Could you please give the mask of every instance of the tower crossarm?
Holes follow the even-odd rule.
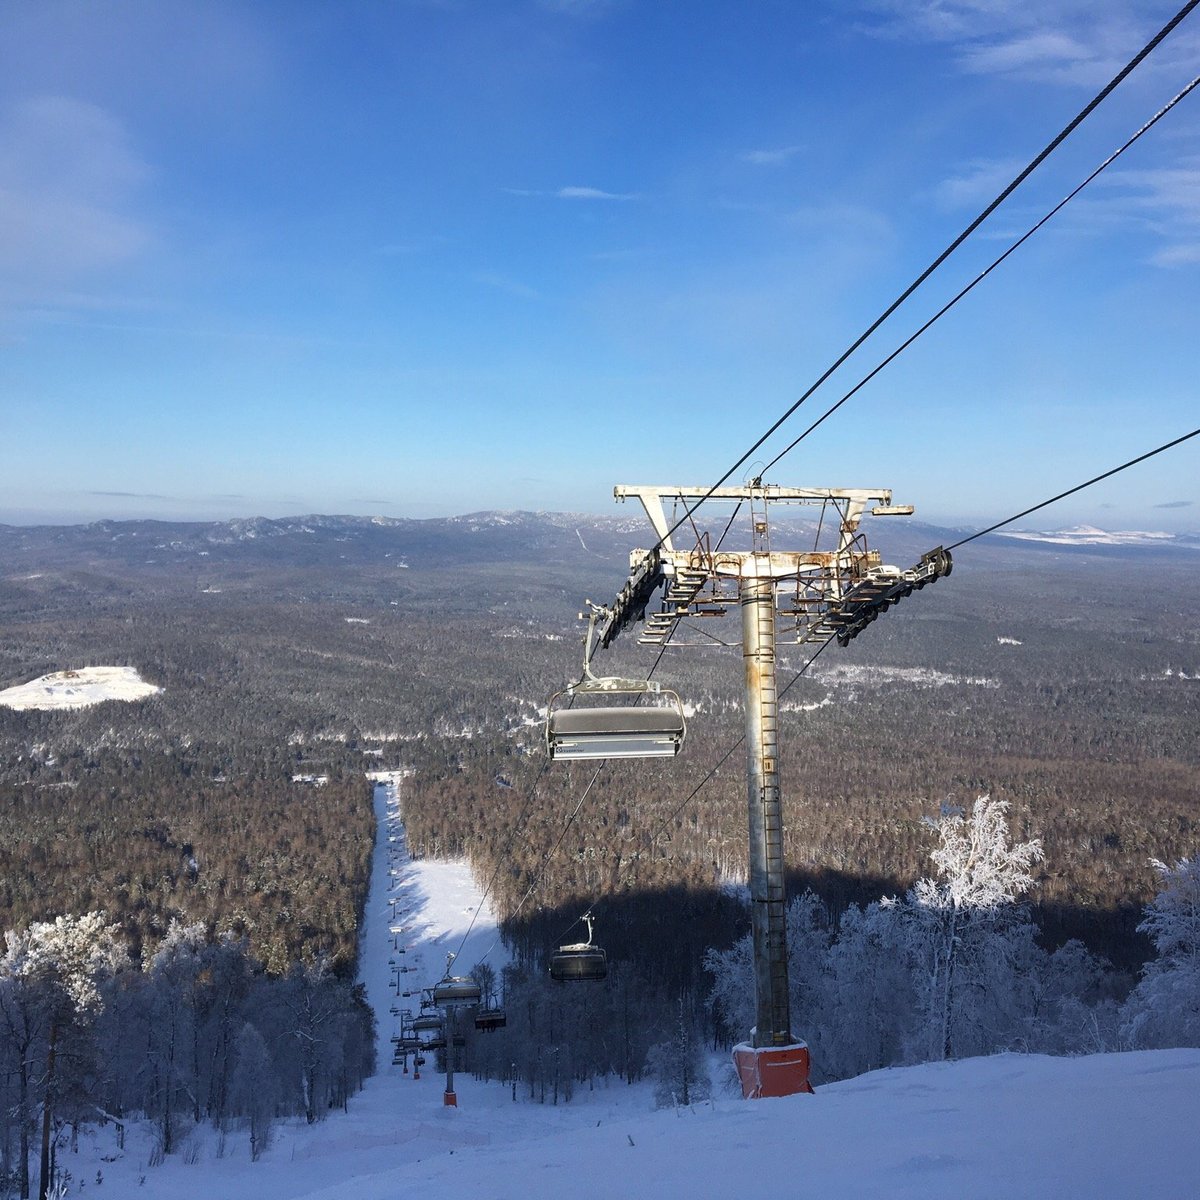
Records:
[[[845,502],[842,532],[843,545],[852,537],[867,505],[874,500],[881,511],[878,515],[906,515],[911,509],[896,511],[891,504],[891,489],[796,488],[754,483],[745,486],[716,488],[652,485],[615,485],[614,496],[620,502],[632,497],[641,501],[661,547],[669,552],[673,550],[671,539],[673,527],[666,510],[666,501],[694,508],[702,501],[714,500],[735,501],[761,501],[769,503],[806,503],[821,504],[831,501]]]

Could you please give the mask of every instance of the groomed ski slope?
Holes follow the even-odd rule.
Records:
[[[404,974],[428,986],[444,971],[446,948],[455,949],[481,897],[465,864],[410,861],[388,807],[396,808],[399,779],[375,788],[380,830],[364,933],[362,976],[379,1019],[380,1070],[345,1113],[333,1112],[321,1124],[283,1123],[261,1162],[250,1163],[245,1132],[232,1130],[219,1157],[217,1137],[207,1129],[160,1167],[147,1167],[152,1142],[147,1125],[130,1128],[126,1153],[114,1162],[112,1130],[81,1134],[79,1155],[64,1152],[60,1159],[93,1198],[241,1200],[476,1200],[704,1200],[709,1197],[955,1200],[1038,1198],[1193,1200],[1200,1195],[1200,1050],[1159,1051],[1068,1059],[1015,1055],[881,1071],[820,1088],[815,1096],[748,1102],[726,1095],[691,1110],[654,1112],[650,1085],[598,1087],[557,1108],[513,1100],[507,1085],[476,1083],[467,1072],[456,1075],[457,1110],[442,1106],[443,1077],[426,1071],[418,1082],[391,1064],[391,898],[396,897],[418,972]],[[485,908],[455,969],[466,971],[495,938],[495,918]],[[500,947],[487,960],[500,969]]]

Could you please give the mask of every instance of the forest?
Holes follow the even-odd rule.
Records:
[[[522,1002],[530,1054],[519,1058],[526,1093],[551,1100],[596,1069],[634,1078],[671,1038],[727,1040],[742,1017],[724,1002],[714,955],[736,953],[745,931],[745,795],[739,650],[714,643],[719,624],[669,647],[656,674],[686,699],[689,730],[684,752],[671,764],[612,763],[601,769],[548,763],[539,718],[549,696],[580,673],[583,597],[604,599],[624,582],[629,549],[647,538],[640,521],[551,514],[485,514],[448,521],[408,522],[331,518],[193,525],[130,522],[61,529],[0,528],[0,690],[64,668],[128,664],[163,691],[146,699],[57,712],[0,708],[0,919],[8,955],[35,923],[103,911],[134,973],[146,978],[171,931],[190,928],[209,949],[239,945],[261,990],[317,970],[341,988],[352,982],[374,830],[367,770],[405,769],[404,819],[415,855],[467,858],[495,900],[518,963],[503,990]],[[1200,606],[1189,549],[1042,547],[987,539],[965,551],[952,577],[906,601],[846,649],[832,646],[798,678],[812,651],[781,644],[782,762],[789,893],[798,898],[797,928],[820,941],[821,979],[854,936],[880,946],[881,898],[904,898],[931,871],[929,818],[987,795],[1006,806],[1013,837],[1043,847],[1020,902],[1028,935],[1052,975],[1071,961],[1102,964],[1088,1000],[1122,1005],[1156,947],[1143,913],[1163,882],[1151,860],[1173,865],[1196,854],[1200,700]],[[605,1025],[630,1031],[592,1054],[578,997],[542,993],[545,953],[572,933],[587,908],[614,964]],[[905,565],[953,532],[910,525],[879,548]],[[655,652],[623,636],[601,669],[630,676],[650,669]],[[475,1039],[476,1068],[502,1074],[500,1042]],[[797,999],[808,1012],[837,1011],[837,989]],[[122,1082],[111,1106],[160,1103]],[[915,1043],[903,1020],[883,1038],[896,1054]]]

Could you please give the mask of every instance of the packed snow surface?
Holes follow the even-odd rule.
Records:
[[[79,1153],[60,1151],[60,1161],[91,1196],[166,1200],[193,1197],[218,1200],[474,1200],[704,1200],[809,1196],[926,1200],[1191,1198],[1200,1175],[1200,1050],[1153,1051],[1063,1059],[1013,1054],[881,1071],[818,1088],[816,1095],[748,1102],[729,1094],[689,1109],[654,1112],[651,1085],[602,1084],[557,1107],[534,1104],[502,1084],[476,1082],[467,1071],[455,1074],[459,1108],[442,1106],[443,1077],[427,1070],[418,1081],[390,1063],[391,1006],[398,1002],[388,976],[394,936],[402,938],[415,986],[429,986],[444,972],[445,950],[457,948],[482,898],[465,864],[409,860],[399,816],[403,777],[380,773],[375,795],[379,829],[362,946],[362,978],[379,1022],[380,1070],[345,1113],[335,1112],[313,1127],[296,1120],[279,1126],[262,1161],[250,1163],[245,1131],[231,1130],[219,1155],[217,1135],[206,1129],[161,1166],[149,1167],[153,1136],[146,1122],[130,1127],[124,1154],[117,1152],[111,1128],[81,1133]],[[503,965],[493,913],[484,905],[454,970],[465,973],[484,952],[498,971]]]
[[[134,701],[163,690],[144,681],[135,668],[126,666],[93,666],[53,673],[20,685],[0,691],[0,704],[18,710],[38,709],[57,710],[82,708],[108,700]]]

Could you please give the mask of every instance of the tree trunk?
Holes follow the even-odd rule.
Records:
[[[39,1200],[47,1200],[50,1185],[51,1167],[50,1151],[55,1067],[56,1062],[58,1027],[56,1022],[52,1022],[50,1027],[47,1060],[47,1070],[43,1103],[40,1166]]]
[[[29,1048],[27,1043],[22,1045],[21,1051],[19,1081],[19,1148],[20,1156],[19,1179],[21,1200],[29,1200],[30,1192],[29,1159],[30,1145],[29,1130],[30,1126],[29,1101]]]

